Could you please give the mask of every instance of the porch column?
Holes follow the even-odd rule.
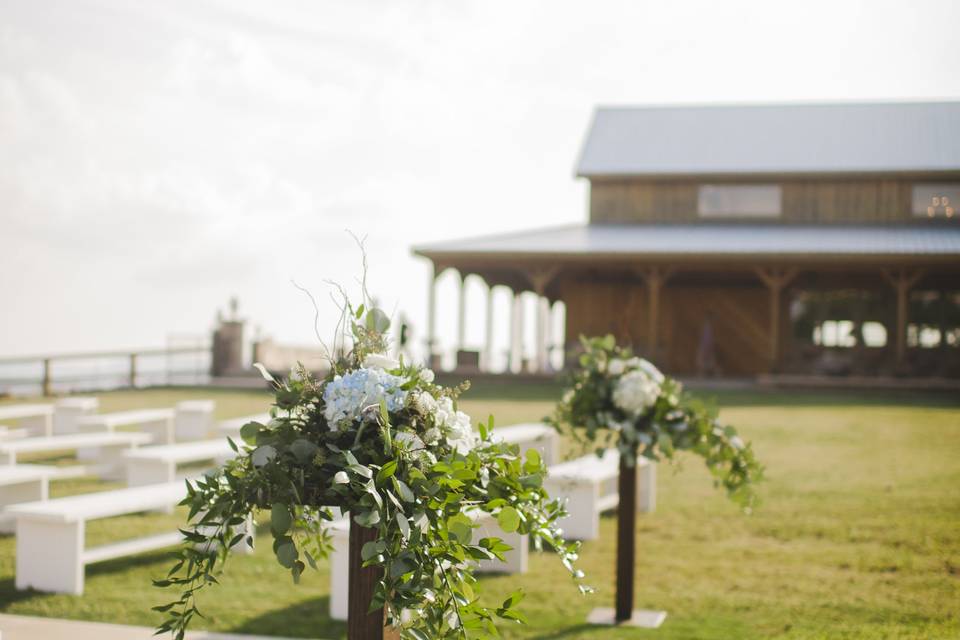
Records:
[[[485,342],[483,356],[483,369],[489,372],[492,370],[494,327],[493,329],[494,315],[494,286],[488,286],[487,293],[485,327]]]
[[[637,269],[637,273],[644,281],[648,292],[647,345],[648,357],[655,360],[658,356],[659,338],[659,317],[660,293],[663,285],[672,272],[670,268],[659,266],[653,266]]]
[[[431,260],[430,267],[428,293],[427,326],[427,359],[426,366],[431,367],[436,341],[435,337],[436,321],[436,289],[437,271],[433,262]]]
[[[456,347],[458,352],[465,348],[466,308],[466,292],[465,285],[466,275],[460,270],[459,275],[458,313],[457,338],[457,345]]]
[[[913,270],[903,269],[895,270],[885,269],[881,272],[894,288],[897,296],[896,358],[897,364],[902,364],[906,357],[906,334],[909,311],[909,292],[924,274],[920,269]]]
[[[512,303],[511,316],[511,342],[509,370],[516,374],[522,372],[523,333],[523,314],[521,292],[514,291]]]
[[[548,358],[547,329],[549,303],[546,297],[546,289],[558,272],[558,267],[546,267],[533,270],[528,275],[533,289],[537,296],[536,319],[536,368],[539,373],[547,370],[549,365]]]
[[[755,271],[759,278],[763,281],[770,291],[770,325],[769,329],[770,337],[768,358],[770,371],[773,372],[778,366],[780,357],[781,299],[782,290],[797,275],[797,270],[793,268],[757,268]]]

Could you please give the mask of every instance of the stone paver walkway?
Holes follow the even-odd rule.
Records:
[[[149,640],[164,637],[153,635],[154,629],[142,627],[48,618],[0,614],[0,640]],[[200,631],[193,631],[186,635],[191,640],[284,640],[283,638]]]

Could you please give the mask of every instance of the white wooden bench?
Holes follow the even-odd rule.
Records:
[[[326,525],[331,535],[332,549],[330,556],[330,617],[334,620],[347,620],[348,613],[349,563],[349,518],[340,518]],[[498,537],[513,548],[504,554],[505,562],[497,560],[484,560],[477,563],[477,571],[481,573],[526,573],[528,567],[529,545],[528,536],[524,534],[503,532],[493,517],[475,510],[470,513],[479,526],[474,530],[473,537],[474,542],[484,537]]]
[[[204,440],[211,437],[214,426],[213,416],[216,403],[212,400],[190,400],[177,403],[175,410],[175,437],[178,442],[187,441]]]
[[[566,498],[569,515],[559,523],[568,539],[593,540],[599,538],[599,517],[602,512],[613,509],[619,505],[619,453],[615,450],[607,450],[602,458],[592,454],[550,467],[544,485],[551,497]],[[656,491],[656,464],[641,456],[637,463],[637,512],[650,512],[655,509]]]
[[[240,431],[244,425],[250,422],[258,422],[265,425],[269,423],[272,418],[269,413],[260,413],[221,421],[218,425],[219,431],[225,436],[230,437],[236,440],[240,437]]]
[[[16,520],[16,574],[15,585],[18,590],[32,588],[42,591],[82,595],[84,587],[84,567],[88,564],[176,545],[183,541],[180,532],[166,533],[85,549],[85,523],[90,520],[154,510],[162,510],[181,501],[187,495],[184,481],[80,495],[46,501],[15,505],[7,508],[7,512]]]
[[[85,433],[94,432],[114,432],[120,427],[136,427],[141,431],[152,434],[156,443],[169,444],[174,441],[174,425],[175,409],[144,409],[81,417],[77,419],[78,430]]]
[[[93,457],[97,460],[96,471],[107,477],[119,477],[123,470],[123,451],[152,442],[152,436],[148,434],[119,432],[117,433],[102,432],[98,433],[80,433],[49,437],[27,438],[0,443],[0,465],[15,465],[19,455],[86,449],[96,452]]]
[[[56,467],[37,465],[9,465],[0,467],[0,509],[4,510],[9,506],[13,504],[48,500],[49,492],[49,479],[57,473]],[[11,533],[14,529],[14,522],[10,515],[4,511],[0,513],[0,532]]]
[[[236,455],[225,438],[210,440],[145,447],[124,452],[127,484],[132,487],[176,481],[176,470],[178,465],[209,461],[218,466]]]
[[[526,451],[532,448],[536,448],[547,466],[553,465],[559,462],[559,446],[560,440],[559,435],[555,429],[542,423],[525,423],[493,429],[492,438],[496,440],[519,445],[521,455],[525,455]]]
[[[99,400],[94,397],[83,397],[78,396],[59,399],[54,403],[53,426],[53,435],[73,433],[78,432],[77,419],[81,417],[95,414],[99,409]]]
[[[33,435],[49,436],[53,434],[53,424],[54,406],[47,404],[19,404],[17,405],[0,405],[0,423],[10,420],[16,420],[19,427],[26,430]]]

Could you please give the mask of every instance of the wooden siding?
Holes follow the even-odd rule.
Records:
[[[758,179],[741,181],[782,186],[782,215],[778,218],[761,218],[753,221],[800,223],[901,223],[916,220],[911,211],[912,186],[917,181],[901,179]],[[701,218],[697,212],[698,185],[703,184],[735,184],[729,181],[706,179],[702,181],[678,180],[630,180],[598,179],[591,182],[590,201],[590,221],[599,223],[666,222],[680,223],[701,221],[722,222],[722,218]]]
[[[639,353],[652,358],[671,374],[697,374],[697,353],[705,320],[709,315],[713,328],[716,357],[723,376],[750,376],[768,371],[770,300],[768,290],[758,282],[755,286],[743,285],[691,285],[666,283],[661,292],[659,326],[660,344],[653,354],[647,348],[647,302],[645,286],[638,282],[594,282],[573,280],[561,283],[561,297],[566,305],[566,342],[568,347],[576,345],[580,335],[594,336],[612,333],[620,344],[631,345]]]

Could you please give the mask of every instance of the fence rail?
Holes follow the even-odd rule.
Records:
[[[145,349],[129,351],[109,351],[10,357],[0,358],[0,395],[16,395],[38,393],[47,396],[56,392],[116,388],[163,384],[202,384],[209,380],[211,352],[209,346],[198,346]]]

